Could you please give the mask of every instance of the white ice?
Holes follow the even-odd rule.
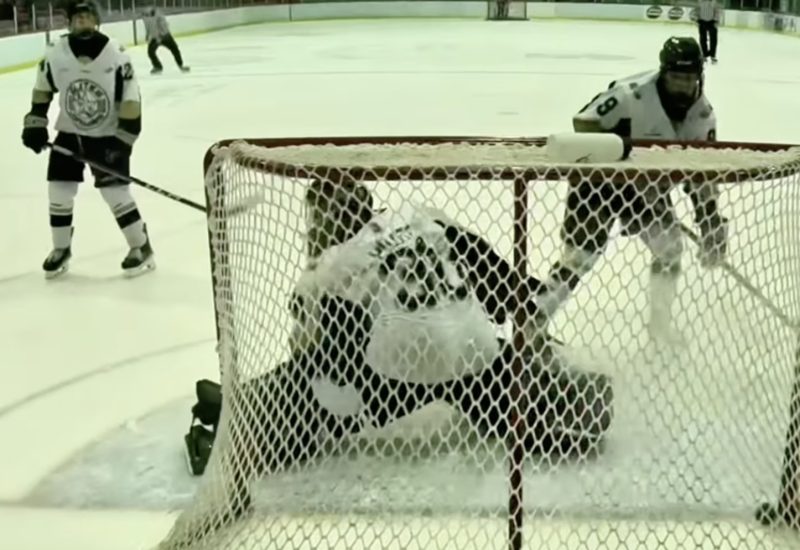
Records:
[[[35,75],[32,69],[0,76],[2,176],[0,192],[0,347],[3,351],[0,391],[0,546],[16,550],[89,548],[120,549],[146,548],[160,539],[172,523],[171,508],[187,504],[197,483],[186,473],[179,453],[195,379],[218,376],[205,218],[202,214],[139,189],[135,192],[157,251],[158,271],[136,280],[123,280],[118,273],[125,244],[100,196],[87,183],[78,198],[72,271],[64,280],[44,282],[39,266],[50,248],[45,177],[46,158],[23,149],[18,137]],[[250,26],[180,40],[191,74],[180,74],[165,51],[165,74],[153,78],[143,48],[131,48],[144,99],[144,131],[133,156],[133,174],[197,201],[203,201],[202,158],[209,145],[222,138],[359,135],[456,135],[533,136],[568,130],[572,114],[613,79],[655,67],[659,45],[672,33],[694,34],[693,27],[672,25],[550,21],[520,23],[405,21],[315,22]],[[706,88],[718,114],[720,139],[800,143],[796,116],[800,75],[796,40],[768,33],[722,29],[719,65],[707,68]],[[766,433],[763,443],[770,452],[750,458],[750,470],[765,472],[753,494],[774,494],[780,438]],[[729,449],[716,448],[700,469],[721,477],[719,500],[726,500],[725,481],[735,486],[738,473],[719,466]],[[767,367],[761,363],[733,388],[732,400],[743,399]],[[738,344],[749,350],[751,360],[772,343],[758,331]],[[611,331],[636,325],[637,311],[618,303],[620,318],[609,325]],[[721,276],[714,277],[730,294],[718,294],[730,306],[749,299]],[[776,374],[753,392],[778,402],[787,395],[764,393],[787,382]],[[611,253],[628,259],[644,254],[640,246],[631,245]],[[569,498],[580,498],[580,482],[563,478]],[[669,383],[674,373],[664,373],[665,401],[682,386]],[[756,319],[785,341],[786,335],[762,314]],[[699,396],[694,413],[716,410]],[[638,356],[630,358],[630,368],[655,369],[658,364],[637,364]],[[749,411],[766,404],[756,398],[742,407]],[[597,333],[597,342],[619,341],[613,335]],[[757,224],[766,213],[751,215],[746,223]],[[582,297],[577,295],[571,310],[577,314]],[[703,276],[690,266],[689,281]],[[582,322],[605,312],[587,311]],[[621,458],[617,470],[633,466]],[[799,296],[794,288],[783,304]],[[544,486],[545,495],[560,490]]]

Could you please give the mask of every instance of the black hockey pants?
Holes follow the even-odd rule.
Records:
[[[172,54],[178,67],[183,67],[183,62],[180,50],[176,42],[171,34],[167,34],[160,41],[155,39],[150,40],[148,44],[148,55],[151,61],[153,68],[157,70],[162,70],[163,67],[156,53],[157,48],[162,45],[168,49]]]
[[[698,21],[701,48],[704,58],[716,58],[718,33],[717,24],[713,21]]]

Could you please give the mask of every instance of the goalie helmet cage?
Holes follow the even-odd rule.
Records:
[[[511,21],[524,21],[528,20],[527,9],[527,2],[523,0],[487,0],[487,20],[500,21],[506,20]]]
[[[221,427],[209,467],[192,505],[185,510],[159,548],[404,549],[507,549],[796,548],[800,538],[800,343],[797,321],[800,315],[800,149],[787,145],[744,143],[669,144],[637,143],[628,161],[606,165],[556,165],[547,160],[543,139],[375,137],[369,138],[251,139],[220,141],[208,151],[204,161],[209,222],[209,240],[224,403]],[[435,416],[432,430],[416,429],[427,420],[422,410],[398,421],[397,431],[368,430],[351,438],[335,439],[334,451],[292,462],[279,471],[265,475],[247,454],[270,445],[256,429],[269,404],[256,401],[247,384],[286,357],[286,317],[279,315],[303,266],[302,203],[307,184],[316,178],[335,184],[354,180],[368,185],[380,206],[413,200],[433,203],[478,233],[498,232],[489,240],[512,259],[511,282],[516,298],[511,331],[514,351],[512,382],[504,390],[515,405],[508,409],[514,429],[493,448],[450,415]],[[728,256],[755,284],[765,300],[776,300],[787,316],[778,319],[732,281],[706,275],[699,266],[685,267],[679,301],[697,344],[676,363],[648,364],[638,352],[650,348],[634,337],[635,323],[627,317],[609,333],[601,331],[626,309],[604,288],[572,297],[581,307],[569,309],[554,329],[571,346],[611,356],[617,399],[612,430],[603,452],[591,457],[529,457],[523,445],[525,395],[519,383],[523,362],[526,286],[518,284],[530,269],[543,274],[555,258],[566,183],[637,185],[640,190],[680,184],[721,186],[721,208],[736,226]],[[635,280],[616,287],[625,302],[634,302]],[[545,240],[553,241],[544,266],[538,252]],[[616,254],[607,265],[634,263],[633,257]],[[611,270],[614,279],[640,271],[645,262],[630,273]],[[259,478],[254,493],[241,488]],[[294,423],[303,421],[291,411],[283,411]],[[719,287],[716,304],[707,298]],[[492,489],[505,485],[505,498]],[[485,215],[498,208],[498,220]]]

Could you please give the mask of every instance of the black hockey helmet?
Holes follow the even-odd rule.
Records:
[[[66,10],[69,29],[72,36],[83,39],[88,39],[94,36],[100,24],[100,20],[99,11],[95,3],[90,0],[71,0],[67,5]],[[86,28],[76,29],[74,18],[80,14],[90,14],[94,20],[94,25],[90,28]]]
[[[100,18],[99,11],[96,4],[90,0],[71,0],[66,7],[67,20],[71,23],[74,16],[81,13],[90,13],[94,18],[99,26]]]
[[[660,52],[660,74],[657,87],[662,105],[668,117],[674,121],[682,121],[695,101],[702,95],[703,85],[703,68],[704,62],[700,46],[694,38],[688,37],[671,37],[664,44]]]
[[[663,45],[659,55],[660,65],[660,69],[662,73],[668,71],[702,74],[704,62],[700,46],[694,38],[690,37],[670,37]]]

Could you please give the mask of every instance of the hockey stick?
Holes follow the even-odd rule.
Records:
[[[793,329],[799,329],[798,323],[792,320],[775,304],[768,298],[754,285],[731,265],[726,260],[720,263],[721,268],[734,278],[733,279],[753,295],[757,300],[780,320],[787,327]],[[702,246],[699,237],[689,228],[685,225],[681,224],[680,228],[683,233],[699,247]]]
[[[88,159],[82,155],[60,146],[49,142],[46,146],[52,150],[86,164],[99,171],[112,176],[128,183],[133,183],[160,195],[180,203],[207,214],[208,212],[205,206],[132,176],[126,176],[108,167]],[[235,216],[241,214],[250,210],[263,202],[262,198],[255,196],[249,196],[240,202],[227,208],[225,213]]]
[[[105,173],[125,182],[136,184],[144,188],[175,201],[205,213],[207,212],[205,206],[180,196],[154,185],[132,176],[126,176],[108,167],[88,159],[81,155],[61,146],[51,143],[46,144],[51,150],[63,155],[68,156],[93,168],[98,171]]]

